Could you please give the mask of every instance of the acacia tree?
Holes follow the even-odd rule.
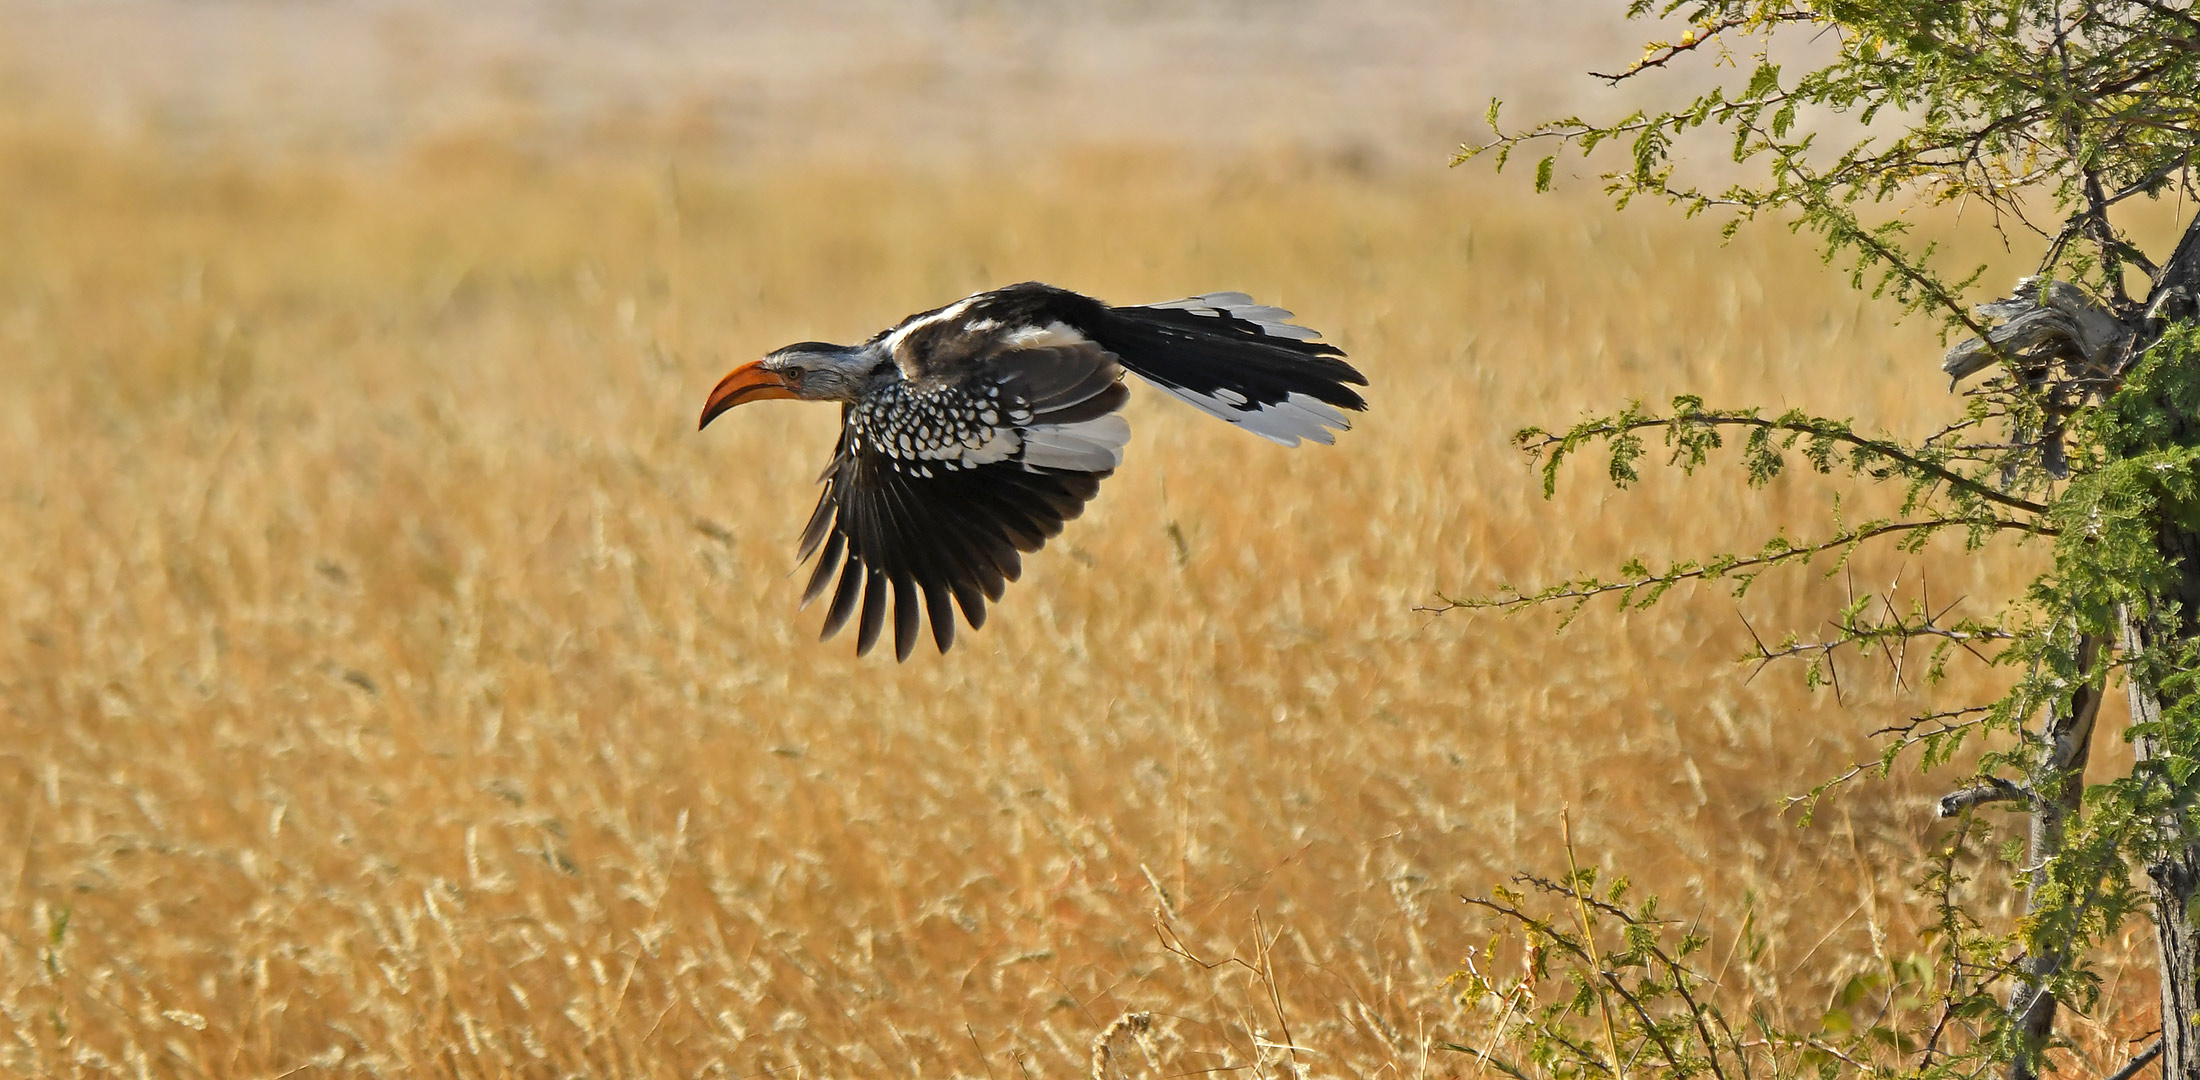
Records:
[[[1509,129],[1491,104],[1492,140],[1462,149],[1459,160],[1534,155],[1536,188],[1548,190],[1560,154],[1625,156],[1601,175],[1619,206],[1647,196],[1736,227],[1765,216],[1812,234],[1891,315],[1937,318],[1952,341],[1941,366],[1965,391],[1961,419],[1918,439],[1863,430],[1847,419],[1676,400],[1518,434],[1550,492],[1577,453],[1600,452],[1611,481],[1626,487],[1653,453],[1688,473],[1730,456],[1753,487],[1796,467],[1878,481],[1900,492],[1894,514],[1860,522],[1831,513],[1816,540],[1793,542],[1785,531],[1758,548],[1450,603],[1471,608],[1649,606],[1681,584],[1723,583],[1739,593],[1770,572],[1842,561],[1869,544],[1917,550],[1938,534],[1958,534],[1972,549],[2028,541],[2052,544],[2053,566],[1990,615],[1949,621],[1947,612],[1865,596],[1836,613],[1831,635],[1759,645],[1762,659],[1800,658],[1816,680],[1839,650],[1927,649],[1934,678],[1961,649],[2010,671],[2001,697],[1894,725],[1882,764],[1946,765],[1970,745],[1976,772],[1940,804],[1958,824],[1928,882],[1942,898],[1934,970],[1907,972],[1916,1008],[1887,1022],[1796,1032],[1729,1020],[1691,958],[1705,944],[1581,869],[1475,901],[1528,938],[1527,971],[1510,979],[1468,967],[1464,990],[1491,1003],[1494,1030],[1466,1051],[1517,1075],[1738,1075],[1852,1071],[1913,1076],[2034,1075],[2055,1040],[2056,1010],[2095,1001],[2097,948],[2131,918],[2151,917],[2157,931],[2163,1036],[2127,1073],[2157,1054],[2165,1077],[2200,1077],[2200,461],[2200,227],[2192,168],[2200,148],[2200,21],[2189,0],[1633,0],[1628,16],[1686,20],[1687,30],[1606,79],[1617,85],[1692,65],[1731,65],[1736,77],[1679,108],[1600,121],[1572,117]],[[2035,272],[1998,300],[1889,210],[1952,201],[1989,212],[2007,240],[2039,252]],[[1960,853],[1995,827],[1983,807],[2021,810],[2024,843],[2011,846],[2026,913],[2016,926],[1994,929],[1959,902]],[[2095,715],[2112,686],[2128,693],[2136,764],[2118,776],[2088,772]],[[1744,179],[1715,185],[1691,179],[1682,150],[1708,136],[1727,146]],[[2131,231],[2133,207],[2165,199],[2181,219],[2175,241],[2151,244]],[[1797,73],[1769,60],[1772,39],[1813,41],[1824,62]],[[1534,989],[1561,975],[1572,989],[1553,1000]],[[1547,915],[1525,893],[1559,901]]]

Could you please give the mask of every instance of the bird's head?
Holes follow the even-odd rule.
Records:
[[[737,405],[753,401],[783,398],[810,400],[853,400],[876,360],[858,348],[815,342],[804,342],[780,348],[758,361],[744,365],[727,374],[708,396],[698,425],[705,428],[715,417]]]

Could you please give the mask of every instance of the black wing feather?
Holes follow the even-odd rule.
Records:
[[[859,656],[877,645],[892,614],[896,658],[907,659],[927,622],[935,646],[944,653],[954,642],[956,610],[974,630],[985,623],[988,601],[997,601],[1022,571],[1021,553],[1036,552],[1084,509],[1112,468],[1083,471],[1032,466],[1017,457],[947,468],[942,461],[897,457],[892,440],[858,437],[858,417],[844,409],[842,436],[818,505],[802,533],[801,553],[820,557],[804,595],[813,600],[832,578],[832,563],[845,552],[834,597],[826,612],[825,637],[842,629],[854,616]],[[1087,423],[1117,411],[1128,397],[1112,354],[1090,344],[1011,352],[991,357],[974,372],[977,393],[996,385],[1003,391],[994,410],[1004,428]],[[1010,408],[1030,414],[1021,423],[1008,423]]]
[[[876,645],[883,627],[887,604],[887,588],[885,572],[875,569],[867,569],[865,575],[864,596],[858,628],[857,656],[865,656]]]
[[[805,608],[819,597],[831,581],[833,573],[841,564],[841,559],[845,546],[845,537],[834,531],[826,541],[823,551],[819,554],[815,568],[803,592],[799,606]]]
[[[954,637],[955,617],[947,586],[939,583],[929,583],[923,586],[926,612],[935,646],[939,652],[944,653],[951,647]]]
[[[1080,513],[1106,473],[1027,473],[1021,465],[1007,462],[923,478],[898,472],[878,454],[858,454],[834,477],[832,494],[839,506],[835,537],[846,537],[847,564],[842,573],[842,592],[828,611],[827,637],[842,627],[855,603],[850,584],[860,575],[864,582],[857,648],[862,655],[878,642],[887,614],[887,588],[892,587],[897,655],[905,659],[912,650],[920,619],[919,594],[928,606],[934,643],[944,652],[953,642],[953,602],[974,630],[984,625],[987,600],[999,601],[1007,583],[1021,576],[1019,551],[1034,552]],[[829,553],[836,544],[828,539],[820,550]]]
[[[863,574],[862,562],[854,551],[850,549],[842,566],[834,597],[827,610],[819,640],[828,639],[845,626],[854,612],[860,595],[860,585]]]
[[[916,641],[921,613],[910,575],[904,574],[893,577],[895,620],[895,649],[897,661],[906,661],[912,652]]]

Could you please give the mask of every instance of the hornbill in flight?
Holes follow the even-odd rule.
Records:
[[[1126,370],[1212,415],[1288,447],[1307,439],[1326,444],[1350,425],[1343,410],[1363,410],[1365,377],[1314,331],[1289,323],[1290,313],[1233,291],[1150,305],[1117,307],[1048,284],[1026,283],[981,293],[909,318],[857,346],[795,343],[732,371],[709,393],[699,427],[738,404],[774,398],[839,401],[843,420],[834,458],[820,479],[826,487],[800,539],[799,558],[819,558],[801,600],[805,607],[833,587],[821,641],[859,613],[857,652],[864,655],[879,641],[891,599],[897,658],[907,659],[919,635],[920,595],[935,644],[943,652],[953,643],[956,606],[974,630],[985,622],[985,605],[1021,574],[1021,553],[1035,552],[1079,512],[1120,462],[1130,429],[1118,411],[1129,397],[1121,376]]]

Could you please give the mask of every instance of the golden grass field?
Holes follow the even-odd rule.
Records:
[[[1751,494],[1722,474],[1615,494],[1590,465],[1548,503],[1508,434],[1637,396],[1796,404],[1918,434],[1953,416],[1928,326],[1895,326],[1784,229],[1756,227],[1722,248],[1713,228],[1646,208],[1617,215],[1587,194],[1531,199],[1522,180],[1279,152],[1200,157],[1169,148],[1077,147],[1000,168],[745,165],[677,151],[549,154],[520,136],[451,134],[385,153],[194,150],[28,119],[0,130],[0,871],[0,1073],[28,1076],[1084,1076],[1091,1042],[1125,1012],[1154,1014],[1129,1075],[1371,1076],[1473,1076],[1469,1059],[1430,1047],[1474,1026],[1443,982],[1488,931],[1457,899],[1521,868],[1557,872],[1562,808],[1582,859],[1623,873],[1730,941],[1748,904],[1768,950],[1730,970],[1733,994],[1809,1016],[1845,978],[1920,947],[1916,885],[1943,781],[1900,775],[1833,801],[1803,830],[1781,802],[1874,751],[1865,731],[1987,684],[1968,666],[1939,690],[1894,690],[1883,666],[1853,665],[1840,703],[1779,668],[1747,681],[1745,627],[1809,629],[1848,586],[1804,573],[1737,603],[1717,589],[1626,616],[1599,607],[1561,637],[1548,617],[1431,616],[1417,605],[1653,556],[1755,546],[1783,519],[1808,529],[1833,489],[1803,477]],[[723,369],[794,339],[850,340],[968,291],[1035,277],[1125,302],[1236,288],[1295,309],[1371,374],[1373,410],[1336,447],[1287,451],[1140,392],[1125,467],[954,653],[860,660],[795,609],[794,547],[836,419],[827,407],[757,406],[696,433],[699,401]],[[1859,588],[1902,581],[1982,605],[2022,567],[1951,552],[1862,563]],[[2070,1031],[2102,1063],[2148,1026],[2153,990],[2133,974]],[[1206,968],[1162,947],[1160,925],[1210,963]]]

